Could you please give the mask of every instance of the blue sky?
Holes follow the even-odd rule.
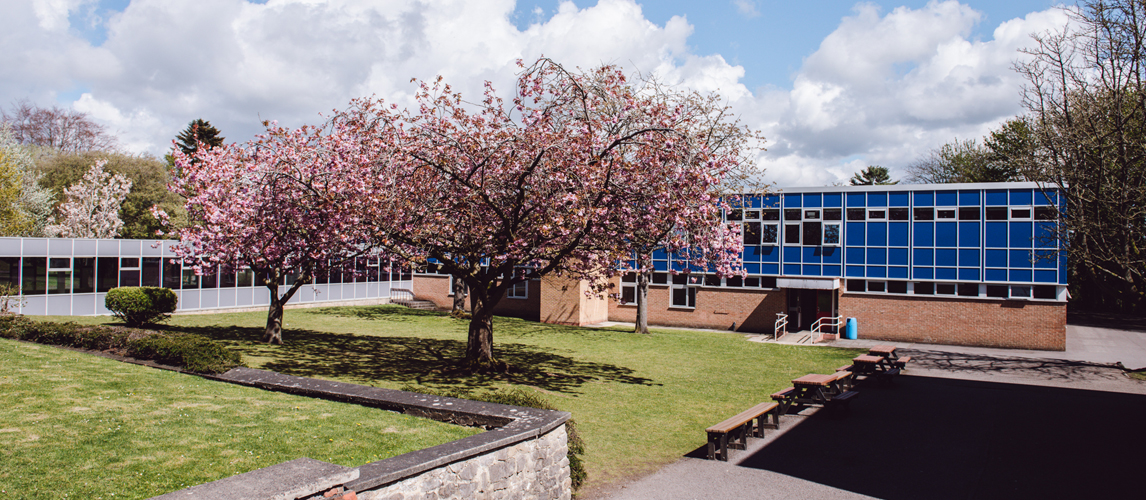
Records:
[[[1067,19],[1046,0],[894,2],[719,0],[709,2],[610,0],[540,1],[380,0],[30,0],[0,3],[0,67],[0,106],[25,98],[42,105],[57,104],[83,111],[113,130],[126,151],[161,155],[188,121],[201,117],[218,126],[229,140],[250,140],[266,118],[293,126],[322,121],[320,114],[344,106],[351,98],[372,95],[407,104],[412,93],[411,78],[428,79],[440,74],[465,93],[477,93],[486,79],[507,92],[514,78],[514,60],[545,55],[575,67],[611,63],[705,92],[719,92],[745,123],[765,133],[768,150],[758,157],[764,177],[782,186],[811,186],[842,182],[867,164],[881,164],[901,175],[911,162],[947,141],[980,137],[1022,110],[1018,96],[1022,81],[1009,68],[1032,33],[1063,26]]]

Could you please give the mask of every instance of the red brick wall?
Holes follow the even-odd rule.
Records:
[[[900,297],[896,296],[842,293],[840,297],[840,314],[845,317],[856,317],[859,338],[909,342],[1047,350],[1065,350],[1066,317],[1066,303],[929,297]]]
[[[453,297],[449,295],[450,280],[448,276],[432,275],[414,275],[412,285],[415,297],[420,300],[429,300],[435,303],[440,309],[451,309],[453,305]],[[529,283],[528,298],[524,299],[518,299],[503,297],[495,308],[494,314],[503,316],[516,317],[533,321],[538,321],[540,306],[540,282],[532,279]],[[466,303],[466,310],[469,310],[469,302],[467,298]]]
[[[722,288],[698,288],[695,309],[673,308],[669,306],[671,302],[670,287],[662,285],[652,285],[649,290],[649,324],[654,325],[729,330],[757,333],[772,333],[776,318],[776,313],[785,312],[787,305],[787,294],[781,290],[773,290]],[[636,306],[621,305],[615,300],[609,300],[609,321],[635,322]]]

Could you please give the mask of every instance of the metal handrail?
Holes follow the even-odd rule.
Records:
[[[778,340],[782,337],[788,333],[786,329],[788,322],[788,315],[785,313],[776,313],[777,317],[774,328],[774,340]],[[779,333],[782,329],[783,333]]]
[[[399,288],[392,288],[390,291],[391,300],[394,301],[405,300],[412,301],[416,298],[412,290]]]
[[[824,327],[832,327],[836,330],[832,333],[838,333],[840,324],[843,318],[842,316],[830,317],[823,317],[816,320],[813,324],[811,330],[813,338],[818,341],[822,333],[821,329]]]

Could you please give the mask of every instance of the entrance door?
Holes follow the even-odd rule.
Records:
[[[796,327],[795,330],[805,330],[810,329],[812,325],[818,317],[818,294],[819,290],[809,289],[788,289],[789,323]]]

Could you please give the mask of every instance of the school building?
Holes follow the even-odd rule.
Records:
[[[848,318],[855,318],[861,339],[1053,350],[1065,350],[1067,287],[1066,256],[1060,237],[1058,212],[1066,206],[1057,190],[1032,183],[985,183],[975,184],[852,186],[783,189],[779,194],[751,198],[744,208],[727,212],[727,222],[743,225],[745,277],[721,277],[696,269],[687,269],[663,252],[656,253],[648,299],[649,325],[692,327],[772,334],[808,330],[814,339],[833,335]],[[582,325],[609,321],[634,322],[636,277],[630,274],[614,280],[620,300],[585,297],[587,284],[548,277],[518,285],[500,302],[497,313],[552,323]],[[448,276],[416,272],[411,286],[415,295],[447,309],[452,303]]]

